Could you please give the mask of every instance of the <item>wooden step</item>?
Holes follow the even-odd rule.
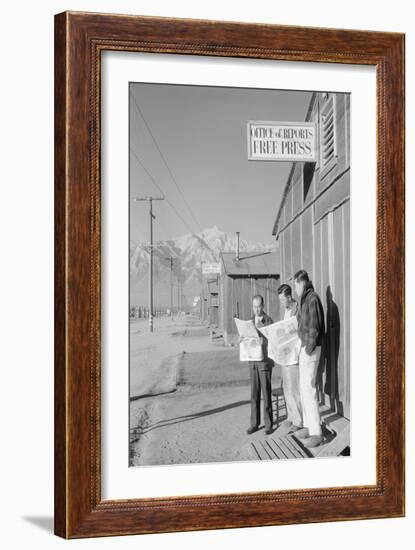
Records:
[[[349,420],[336,413],[332,412],[324,415],[322,419],[323,435],[324,439],[322,444],[317,447],[309,449],[304,446],[301,441],[291,434],[285,435],[278,435],[278,428],[271,436],[251,442],[251,446],[254,452],[253,457],[263,460],[276,460],[297,458],[334,457],[339,456],[350,444],[350,424]]]
[[[345,418],[333,412],[331,415],[325,417],[323,423],[323,432],[325,439],[324,443],[314,449],[310,449],[314,457],[335,457],[340,455],[340,454],[345,448],[350,446],[350,422]]]
[[[303,447],[301,443],[292,435],[280,436],[282,437],[275,436],[271,436],[263,440],[259,440],[250,443],[255,452],[255,455],[261,460],[275,460],[299,458],[308,458],[312,456],[307,449]]]

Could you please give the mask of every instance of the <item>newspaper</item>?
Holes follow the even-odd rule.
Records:
[[[288,319],[274,323],[265,327],[259,328],[259,331],[268,339],[268,356],[280,365],[290,365],[298,363],[301,344],[297,331],[298,325],[296,316],[293,316]]]
[[[245,321],[235,318],[234,319],[239,335],[243,339],[240,343],[240,361],[262,361],[263,359],[262,343],[252,320]]]

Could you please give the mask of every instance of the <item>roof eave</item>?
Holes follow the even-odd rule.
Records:
[[[293,162],[287,180],[284,190],[277,216],[273,226],[272,234],[277,240],[279,235],[278,228],[279,220],[281,216],[283,206],[285,202],[291,182],[295,165],[297,163]],[[313,92],[310,101],[305,119],[305,122],[309,121],[315,101],[317,96],[316,92]]]

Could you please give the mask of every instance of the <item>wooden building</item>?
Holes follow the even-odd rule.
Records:
[[[207,280],[207,296],[208,322],[211,327],[217,327],[218,325],[219,296],[218,295],[219,290],[218,277],[215,277]]]
[[[326,313],[326,330],[324,352],[320,366],[318,383],[321,399],[350,420],[350,224],[350,94],[315,93],[312,97],[306,121],[315,122],[317,130],[317,159],[315,163],[303,162],[293,163],[285,188],[273,230],[279,244],[280,257],[281,283],[287,282],[293,286],[293,274],[300,269],[306,269],[321,299]]]
[[[219,296],[218,297],[219,289],[218,275],[203,279],[201,299],[201,319],[206,322],[210,326],[217,327],[218,325]]]
[[[238,260],[235,253],[221,253],[221,260],[222,264],[219,285],[219,326],[223,333],[225,345],[234,345],[239,342],[234,317],[244,320],[250,319],[252,315],[252,299],[254,295],[261,294],[264,298],[266,312],[275,320],[280,319],[278,294],[279,278],[279,254],[275,252],[265,254],[252,252],[241,254]]]
[[[203,281],[201,286],[200,303],[200,317],[202,321],[207,323],[208,321],[208,296],[207,285],[206,281]]]

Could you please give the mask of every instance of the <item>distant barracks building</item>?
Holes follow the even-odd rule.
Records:
[[[235,258],[235,254],[222,252],[221,257],[222,266],[219,284],[220,293],[219,310],[219,325],[223,332],[224,341],[226,345],[239,345],[239,339],[234,317],[242,319],[250,319],[252,315],[252,298],[259,293],[263,296],[265,309],[275,320],[279,320],[280,314],[280,305],[278,295],[278,289],[280,285],[279,274],[279,258],[276,252],[265,254],[260,252],[245,253]]]
[[[293,274],[300,269],[307,270],[316,290],[319,294],[326,312],[326,333],[324,355],[320,364],[318,385],[321,400],[330,405],[340,414],[350,420],[350,311],[349,307],[350,289],[350,94],[313,93],[305,121],[316,123],[316,162],[294,162],[285,187],[273,229],[273,233],[278,241],[280,254],[278,267],[282,283],[286,282],[293,286]]]

